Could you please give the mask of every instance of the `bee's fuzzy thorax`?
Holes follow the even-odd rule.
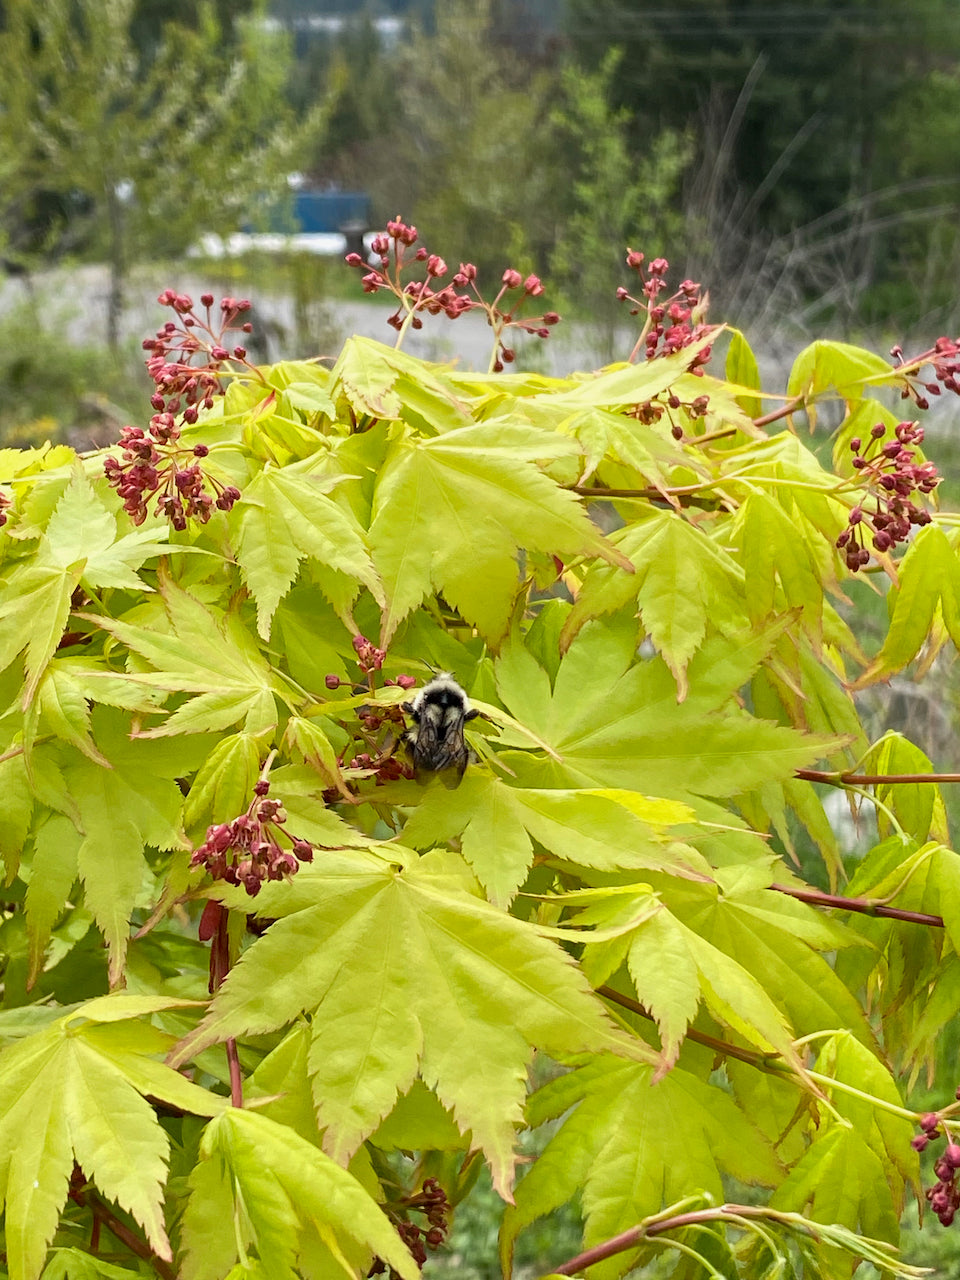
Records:
[[[416,692],[408,704],[411,714],[418,718],[424,707],[431,704],[440,707],[460,707],[464,713],[470,710],[469,699],[461,686],[449,672],[439,672],[434,678]]]

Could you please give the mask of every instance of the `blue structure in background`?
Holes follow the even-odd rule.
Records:
[[[371,214],[371,199],[365,192],[322,192],[306,190],[298,190],[293,193],[293,216],[300,230],[305,233],[326,233],[343,232],[360,227],[364,230],[369,229]]]

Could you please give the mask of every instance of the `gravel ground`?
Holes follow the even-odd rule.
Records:
[[[72,343],[102,344],[106,330],[109,280],[106,267],[99,265],[86,265],[38,273],[29,288],[54,331],[62,331]],[[156,302],[156,296],[164,287],[173,287],[197,297],[208,289],[219,297],[224,291],[202,276],[194,264],[188,264],[180,274],[166,266],[136,269],[128,283],[121,325],[122,340],[133,343],[152,333],[166,316]],[[456,360],[463,368],[486,370],[490,356],[492,336],[483,316],[471,313],[453,322],[442,316],[426,316],[422,331],[408,331],[403,349],[413,355],[436,361]],[[374,301],[318,300],[315,326],[326,349],[316,354],[335,354],[345,337],[354,332],[392,345],[395,334],[385,321],[394,308]],[[559,325],[548,341],[517,335],[518,367],[562,374],[595,362],[595,353],[590,350],[590,331],[583,326]],[[277,359],[292,351],[296,327],[293,298],[249,290],[255,304],[255,332],[266,345],[255,353],[262,359]],[[0,280],[0,316],[21,304],[32,295],[22,278]],[[630,350],[634,336],[624,331],[624,353]]]

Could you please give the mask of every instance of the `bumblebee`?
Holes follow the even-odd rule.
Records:
[[[466,766],[476,758],[466,743],[464,736],[464,724],[478,715],[478,711],[471,708],[465,691],[449,673],[441,672],[410,699],[401,706],[414,722],[406,731],[404,738],[417,773],[442,773],[448,786],[455,786],[463,776]]]

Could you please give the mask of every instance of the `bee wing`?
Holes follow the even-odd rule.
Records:
[[[463,735],[464,717],[462,713],[452,715],[448,712],[442,719],[435,720],[431,717],[424,717],[419,725],[413,747],[414,764],[418,768],[431,771],[440,771],[456,768],[461,776],[468,762],[468,752]]]

